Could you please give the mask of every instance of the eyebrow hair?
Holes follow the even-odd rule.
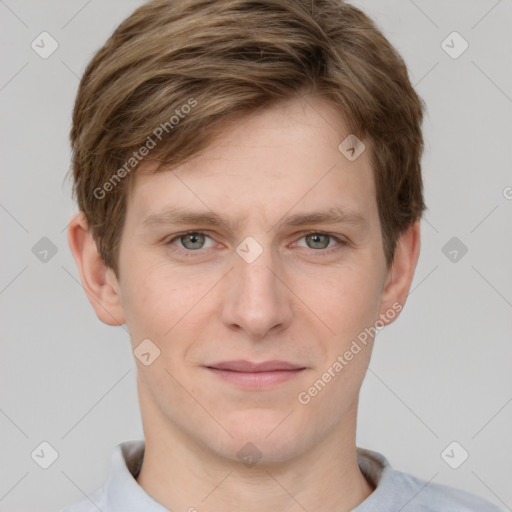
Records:
[[[197,225],[218,226],[223,225],[232,230],[237,228],[241,223],[240,218],[234,221],[223,218],[213,211],[209,212],[196,212],[175,207],[171,207],[161,212],[150,215],[142,221],[142,226],[147,226],[171,224],[180,225]],[[269,229],[269,231],[275,227],[290,226],[296,227],[311,224],[335,224],[342,223],[368,225],[368,220],[355,210],[337,207],[333,207],[324,211],[316,211],[288,216],[284,216]]]

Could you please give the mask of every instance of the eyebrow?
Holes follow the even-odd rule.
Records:
[[[196,212],[175,207],[171,207],[161,212],[150,215],[142,221],[142,227],[165,225],[169,224],[176,225],[185,225],[226,226],[232,231],[241,225],[241,219],[233,220],[223,218],[214,212]],[[365,217],[358,212],[351,209],[347,209],[338,207],[334,207],[324,211],[316,211],[288,216],[284,216],[270,228],[286,226],[295,227],[311,224],[358,224],[368,226],[368,222]]]

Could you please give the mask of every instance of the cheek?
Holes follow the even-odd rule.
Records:
[[[355,266],[340,274],[338,285],[332,286],[331,291],[327,298],[331,304],[330,309],[332,320],[332,327],[336,334],[326,346],[326,361],[318,376],[320,380],[317,387],[326,386],[316,404],[320,407],[325,407],[325,404],[334,403],[348,405],[347,400],[351,401],[357,396],[368,367],[372,353],[375,323],[378,318],[380,300],[382,276],[380,266],[373,259],[373,264]],[[341,412],[332,410],[332,415],[337,416]]]
[[[202,274],[192,267],[180,269],[166,261],[150,262],[139,261],[138,270],[130,275],[123,290],[124,296],[123,305],[132,342],[134,346],[146,338],[152,339],[160,348],[166,360],[172,352],[174,359],[183,356],[204,325],[204,318],[212,318],[216,309],[218,291],[216,286],[222,274],[210,271]],[[172,351],[166,350],[172,344]]]
[[[163,341],[166,334],[186,313],[186,308],[190,309],[190,303],[194,302],[196,292],[193,287],[187,286],[179,272],[171,273],[165,264],[161,263],[150,265],[145,262],[134,259],[132,263],[132,272],[128,271],[126,280],[123,289],[123,306],[130,331],[132,337],[154,337]]]
[[[373,324],[378,315],[380,300],[380,281],[381,277],[376,270],[376,266],[367,266],[354,264],[332,269],[327,272],[320,273],[316,276],[310,276],[306,279],[299,276],[293,289],[297,290],[297,295],[302,298],[313,314],[327,326],[331,334],[329,344],[339,350],[362,330],[366,327]]]

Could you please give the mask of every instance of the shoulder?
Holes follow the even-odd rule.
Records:
[[[369,482],[373,484],[375,489],[371,495],[356,508],[353,512],[503,512],[500,508],[481,498],[468,492],[442,484],[424,480],[413,475],[395,470],[384,456],[377,452],[357,447],[357,453],[359,467]]]
[[[135,477],[143,457],[145,444],[143,440],[122,442],[114,447],[111,456],[108,476],[104,484],[89,495],[85,495],[81,500],[62,509],[58,512],[106,512],[134,510],[146,510],[149,503],[154,506],[151,510],[159,510],[158,508],[154,508],[155,503],[136,482]]]
[[[480,497],[468,492],[442,484],[426,481],[409,474],[397,471],[393,471],[393,480],[398,492],[408,501],[404,505],[403,512],[503,512],[501,509]]]

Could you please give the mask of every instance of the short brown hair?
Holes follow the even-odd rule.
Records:
[[[338,0],[155,0],[143,5],[123,21],[88,65],[78,89],[70,137],[72,149],[73,195],[88,221],[90,231],[105,262],[118,276],[118,250],[126,212],[127,196],[141,154],[150,154],[149,159],[160,162],[156,171],[179,165],[206,148],[227,121],[234,120],[280,100],[292,98],[301,92],[311,92],[328,98],[339,111],[349,131],[365,142],[370,151],[386,262],[391,265],[398,237],[416,220],[420,218],[424,209],[420,160],[423,150],[422,124],[424,104],[412,87],[404,61],[370,18],[357,8]]]

